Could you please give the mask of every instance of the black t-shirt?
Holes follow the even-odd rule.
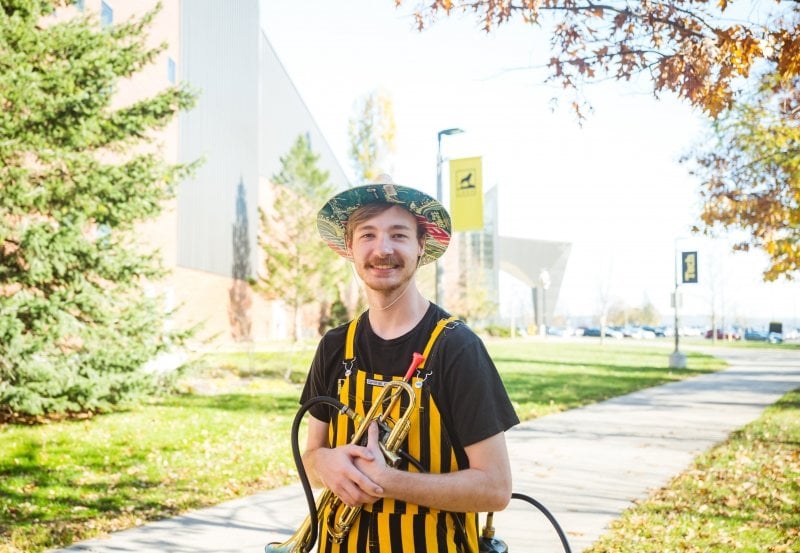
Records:
[[[425,383],[437,405],[454,446],[466,447],[510,428],[519,422],[496,368],[480,338],[465,324],[461,323],[444,329],[437,339],[425,365],[425,371],[432,371]],[[422,353],[438,321],[450,315],[432,303],[423,318],[415,328],[402,336],[389,340],[382,339],[372,331],[367,313],[363,314],[356,330],[354,368],[386,376],[404,376],[410,364],[414,352]],[[344,377],[345,369],[343,363],[348,324],[328,331],[319,343],[301,398],[301,403],[318,396],[337,397],[337,381]],[[317,405],[309,411],[317,419],[329,422],[333,410],[325,405]]]

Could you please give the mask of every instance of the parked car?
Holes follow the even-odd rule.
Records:
[[[640,327],[644,330],[652,332],[655,336],[656,337],[664,337],[666,336],[665,329],[664,327],[656,327],[647,325],[647,326]]]
[[[552,326],[548,326],[546,330],[546,334],[552,336],[568,336],[572,334],[568,329],[561,327]]]
[[[750,341],[762,341],[774,344],[783,342],[783,338],[782,333],[761,331],[762,330],[747,329],[744,334],[744,339]]]
[[[741,340],[741,334],[734,330],[730,330],[716,329],[716,338],[719,340]],[[710,328],[705,334],[705,338],[710,339],[712,338],[713,332]]]
[[[636,339],[652,339],[656,337],[655,331],[648,329],[647,327],[627,326],[622,328],[623,336]]]
[[[581,335],[591,337],[601,337],[601,332],[600,328],[596,327],[586,327]],[[618,338],[622,338],[623,336],[622,332],[619,331],[608,326],[605,330],[605,336],[608,337]]]
[[[682,326],[680,329],[680,336],[695,336],[699,337],[704,335],[704,331],[703,328],[695,326]],[[705,333],[710,339],[710,333],[706,332]]]

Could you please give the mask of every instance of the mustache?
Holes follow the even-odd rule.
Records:
[[[372,257],[366,260],[365,265],[369,265],[373,266],[378,265],[388,265],[403,266],[404,264],[401,258],[391,255],[387,256],[379,257]]]

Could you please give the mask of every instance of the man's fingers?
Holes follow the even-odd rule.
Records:
[[[366,446],[354,446],[350,449],[350,453],[353,458],[358,457],[370,461],[374,459],[376,455],[380,455],[379,440],[379,428],[377,422],[374,421],[370,423],[368,429]]]
[[[362,472],[357,469],[349,476],[350,481],[354,483],[362,492],[370,496],[370,500],[364,501],[371,503],[376,499],[373,496],[383,493],[383,489]]]
[[[374,420],[370,425],[368,429],[368,447],[373,449],[377,448],[379,439],[379,434],[378,425]]]
[[[351,507],[355,507],[367,504],[372,504],[380,498],[372,493],[376,490],[380,491],[380,488],[378,487],[368,479],[364,479],[369,486],[365,489],[360,481],[349,481],[342,486],[340,494],[337,494],[343,503]]]
[[[351,483],[348,483],[340,498],[345,504],[351,507],[358,507],[364,503],[361,499],[362,492],[359,488]]]
[[[352,459],[359,458],[369,461],[373,460],[374,456],[372,452],[368,447],[353,445],[349,445],[347,446],[343,446],[348,448],[348,454]]]

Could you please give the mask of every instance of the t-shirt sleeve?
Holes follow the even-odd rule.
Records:
[[[441,350],[442,375],[444,388],[441,393],[444,397],[447,411],[458,442],[465,447],[504,431],[519,423],[519,419],[513,407],[501,378],[494,363],[480,338],[465,325],[460,325],[451,336],[445,336]]]
[[[335,390],[331,390],[331,378],[332,364],[339,365],[334,361],[336,353],[331,351],[331,344],[336,342],[327,334],[319,343],[310,367],[300,398],[301,405],[313,398],[321,396],[330,396],[335,397]],[[309,413],[317,419],[326,422],[330,421],[334,409],[326,404],[320,403],[310,408]]]

